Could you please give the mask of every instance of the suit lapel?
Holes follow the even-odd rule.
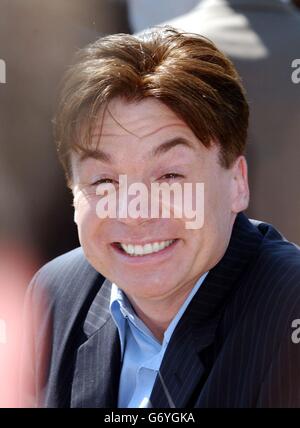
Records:
[[[218,320],[213,320],[202,324],[193,322],[190,315],[184,317],[178,326],[177,326],[165,353],[150,399],[151,406],[155,408],[165,408],[170,407],[179,408],[186,407],[193,393],[205,377],[206,373],[205,367],[201,358],[201,352],[211,345],[214,339]]]
[[[110,315],[109,306],[111,285],[111,281],[105,280],[102,286],[96,296],[88,312],[83,328],[86,335],[87,339],[78,349],[73,380],[71,398],[71,407],[117,407],[118,390],[120,371],[120,346],[118,332],[116,325]]]
[[[257,248],[262,238],[259,232],[248,220],[243,214],[239,214],[236,219],[229,245],[221,261],[211,270],[177,325],[166,351],[150,399],[153,408],[175,407],[180,408],[191,405],[196,391],[199,395],[202,387],[208,375],[209,368],[204,366],[203,353],[214,342],[217,328],[224,310],[236,289],[242,283],[242,279],[252,258],[257,254]]]

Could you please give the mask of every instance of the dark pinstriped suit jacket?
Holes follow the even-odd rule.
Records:
[[[283,240],[280,234],[270,225],[247,220],[245,214],[238,214],[228,248],[222,260],[211,270],[178,324],[166,351],[160,370],[163,383],[158,376],[151,396],[152,407],[300,407],[300,345],[292,342],[292,320],[300,318],[300,251],[296,246]],[[27,337],[26,344],[34,349],[36,361],[30,369],[34,379],[31,392],[39,405],[47,407],[116,407],[120,369],[120,349],[117,329],[109,313],[110,282],[106,280],[87,263],[81,249],[76,249],[50,262],[37,273],[30,286],[27,303],[35,330],[34,338]],[[31,307],[32,300],[36,306]]]

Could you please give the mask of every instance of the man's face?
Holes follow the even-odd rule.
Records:
[[[224,169],[219,162],[219,146],[215,143],[208,149],[204,147],[188,126],[165,105],[155,99],[148,99],[135,103],[129,103],[120,99],[114,99],[109,105],[104,117],[100,113],[98,126],[95,130],[95,149],[101,132],[97,156],[83,158],[74,152],[72,156],[73,187],[75,214],[75,220],[78,226],[79,238],[86,257],[92,266],[134,299],[145,299],[160,300],[190,290],[201,275],[214,267],[223,255],[227,247],[236,213],[246,208],[248,201],[247,172],[244,158],[240,157],[230,169]],[[186,218],[133,218],[98,218],[96,208],[100,198],[96,193],[97,186],[104,181],[113,183],[118,190],[119,175],[126,175],[128,187],[133,183],[144,183],[150,191],[151,183],[192,183],[193,189],[197,183],[204,183],[204,226],[198,229],[186,229]],[[156,242],[162,246],[143,246],[150,251],[160,248],[165,244],[171,244],[165,248],[145,255],[128,255],[124,249],[133,251],[131,246],[151,244]],[[133,196],[128,196],[129,203]]]

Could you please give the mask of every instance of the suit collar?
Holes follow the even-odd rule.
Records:
[[[106,278],[101,287],[95,297],[91,305],[86,317],[83,327],[84,332],[88,338],[89,337],[102,327],[108,320],[111,316],[109,308],[110,302],[111,293],[111,289],[112,283]]]
[[[110,314],[109,307],[111,287],[111,282],[106,279],[99,290],[92,303],[86,317],[83,327],[86,339],[78,349],[77,354],[71,396],[71,407],[117,407],[119,381],[121,362],[121,357],[119,337],[117,328]]]
[[[113,408],[117,407],[119,382],[121,364],[120,357],[120,345],[118,337],[118,331],[111,317],[92,335],[78,348],[76,359],[75,370],[72,384],[71,399],[71,407],[80,408],[95,407],[104,408]]]

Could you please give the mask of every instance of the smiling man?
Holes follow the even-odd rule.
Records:
[[[23,360],[23,372],[31,375],[31,387],[24,392],[25,402],[35,406],[52,407],[279,407],[300,406],[300,348],[292,340],[292,322],[300,316],[300,254],[298,248],[285,240],[271,225],[250,220],[242,212],[248,207],[249,197],[245,151],[248,120],[248,107],[238,75],[229,60],[208,40],[193,34],[184,34],[170,28],[157,28],[139,37],[121,34],[102,38],[80,52],[77,62],[67,73],[55,124],[58,149],[74,199],[75,216],[81,247],[50,262],[37,273],[29,288],[26,306],[35,334],[25,340],[25,355],[34,349],[35,359],[30,362]],[[166,200],[163,193],[142,212],[135,209],[132,216],[133,194],[124,190],[122,177],[126,177],[126,183],[147,190],[156,185],[174,186],[182,191],[183,200],[196,207],[200,196],[192,191],[186,196],[186,184],[193,190],[199,182],[204,185],[203,225],[188,229],[186,211],[180,217],[175,197]],[[110,195],[118,195],[114,200],[117,215],[99,215],[99,201]],[[160,215],[163,206],[169,207],[169,216],[153,216],[150,206],[157,201]],[[149,192],[142,197],[149,203]]]

